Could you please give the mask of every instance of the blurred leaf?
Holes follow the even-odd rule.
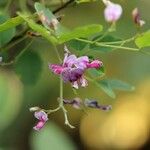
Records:
[[[94,39],[93,37],[93,41],[97,40],[97,42],[112,42],[121,41],[121,39],[114,37],[110,35],[109,35],[102,37],[104,35],[100,35],[96,36]],[[95,44],[91,44],[90,47],[91,50],[96,50],[102,52],[110,52],[115,48],[108,47],[98,46]],[[120,45],[118,44],[113,44],[116,45]]]
[[[3,31],[7,30],[16,26],[24,22],[24,21],[20,16],[16,16],[18,17],[10,18],[6,21],[6,19],[4,23],[0,24],[0,32]]]
[[[72,40],[68,42],[67,41],[67,45],[75,50],[76,50],[80,51],[84,49],[88,44],[84,42],[76,40]]]
[[[150,30],[144,33],[140,36],[135,39],[135,42],[138,47],[141,48],[150,46]]]
[[[113,90],[115,89],[125,91],[133,91],[134,89],[134,87],[127,83],[117,79],[103,79],[105,80],[98,81],[98,84],[104,92],[110,96],[110,97],[115,98],[115,94]]]
[[[90,25],[89,25],[81,27],[76,28],[73,30],[69,32],[67,32],[63,34],[58,38],[59,40],[59,42],[60,44],[71,40],[77,38],[85,38],[90,36],[96,33],[97,33],[101,32],[103,28],[102,25],[92,24]]]
[[[107,80],[102,80],[100,81],[99,81],[97,85],[109,96],[112,98],[115,98],[116,96],[111,86]]]
[[[61,129],[57,127],[54,123],[50,122],[51,123],[47,123],[47,124],[40,132],[40,133],[38,132],[34,133],[31,139],[32,150],[76,150],[76,149],[74,145],[70,139]]]
[[[1,121],[0,126],[0,130],[2,130],[8,126],[15,118],[19,110],[21,105],[22,95],[22,85],[15,74],[11,72],[8,72],[0,71],[0,104],[0,119]],[[12,109],[13,108],[15,109]]]
[[[114,79],[107,79],[107,80],[112,88],[113,89],[121,90],[126,91],[130,91],[134,90],[134,86],[131,85],[127,83],[120,80]]]
[[[92,76],[96,78],[99,77],[106,75],[105,74],[105,69],[103,65],[100,69],[89,69],[88,71]]]
[[[32,51],[33,52],[29,51],[26,51],[18,60],[16,64],[15,65],[15,70],[16,72],[19,76],[23,83],[28,85],[35,84],[37,81],[39,77],[42,70],[42,63],[41,59],[38,54]]]
[[[1,47],[6,44],[14,37],[15,33],[15,28],[10,28],[10,29],[0,32],[0,47]],[[3,14],[0,14],[0,23],[4,23],[5,21],[9,20],[9,17]]]

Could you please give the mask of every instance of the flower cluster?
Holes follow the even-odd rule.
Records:
[[[74,55],[69,53],[68,49],[67,52],[65,54],[64,61],[63,59],[63,64],[59,65],[60,64],[49,64],[49,68],[50,68],[52,72],[58,75],[61,75],[65,83],[66,82],[71,82],[72,86],[77,89],[78,89],[79,85],[82,87],[86,87],[88,85],[87,81],[84,77],[84,72],[88,69],[93,68],[98,69],[104,64],[101,61],[97,60],[90,61],[88,57],[89,56],[85,56],[77,57]],[[65,49],[67,49],[66,46]]]

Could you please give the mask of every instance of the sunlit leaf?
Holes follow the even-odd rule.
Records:
[[[101,32],[103,28],[101,25],[93,24],[91,25],[84,26],[82,27],[78,27],[71,31],[65,33],[61,35],[58,39],[59,39],[59,43],[63,43],[71,40],[77,38],[86,38],[93,35],[93,34]]]
[[[24,53],[18,60],[14,67],[15,67],[16,72],[20,78],[23,83],[27,85],[31,85],[36,83],[40,75],[42,68],[42,63],[41,59],[38,54],[32,51],[33,52],[29,51],[28,51]]]
[[[22,90],[22,86],[21,82],[20,82],[15,74],[11,72],[8,72],[0,71],[0,104],[0,121],[1,119],[0,127],[0,131],[7,127],[15,118],[20,108],[22,100],[22,95],[23,97]]]
[[[10,29],[0,32],[0,47],[1,47],[6,44],[14,37],[15,33],[15,28],[10,28]],[[0,14],[0,23],[4,23],[5,21],[9,20],[9,17],[3,14]]]
[[[112,42],[121,41],[121,39],[114,37],[110,35],[104,36],[103,38],[103,35],[99,35],[95,37],[94,36],[93,41],[97,40],[95,41],[100,42]],[[111,52],[114,48],[109,47],[99,46],[95,44],[91,44],[90,47],[91,50],[94,50],[102,52]],[[120,45],[118,44],[113,44],[116,45]]]
[[[76,40],[72,40],[68,42],[67,45],[75,50],[76,50],[80,51],[84,49],[88,44],[84,42]]]
[[[148,47],[150,46],[150,30],[146,32],[141,35],[135,39],[135,42],[136,44],[139,48]]]
[[[31,142],[32,150],[76,150],[77,148],[76,149],[74,145],[68,136],[58,127],[57,126],[57,125],[51,122],[50,123],[46,123],[48,124],[39,132],[41,133],[37,132],[34,132],[33,137],[32,135]]]

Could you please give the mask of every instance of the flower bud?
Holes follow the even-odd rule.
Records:
[[[115,22],[121,17],[122,13],[122,7],[118,4],[113,3],[109,1],[105,1],[107,0],[103,1],[106,6],[105,10],[104,11],[104,15],[105,19],[107,22],[111,22],[111,23]]]
[[[29,108],[30,113],[31,112],[35,112],[40,110],[40,108],[36,106],[34,107]]]
[[[145,21],[141,20],[140,14],[138,8],[134,8],[136,9],[133,9],[132,13],[132,17],[135,24],[136,24],[140,27],[142,27],[145,23]]]

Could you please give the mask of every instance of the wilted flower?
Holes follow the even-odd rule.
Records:
[[[145,24],[145,21],[141,20],[140,14],[138,8],[134,8],[136,9],[133,9],[132,14],[132,16],[134,23],[141,27]]]
[[[64,104],[67,104],[72,106],[77,109],[81,109],[82,102],[80,98],[74,98],[73,100],[69,100],[65,99],[63,101]]]
[[[103,0],[103,1],[106,6],[105,11],[104,9],[104,14],[105,20],[108,22],[112,22],[110,23],[115,22],[121,17],[122,13],[122,7],[118,4],[113,3],[108,0]]]
[[[85,99],[84,104],[86,107],[96,108],[99,109],[107,111],[112,109],[112,106],[110,105],[103,105],[97,104],[99,103],[95,100],[93,100]]]
[[[43,128],[43,127],[47,121],[48,119],[48,115],[43,111],[36,111],[34,114],[35,118],[36,118],[40,121],[36,124],[37,125],[33,127],[33,129],[38,131]]]
[[[52,71],[52,72],[56,74],[61,75],[65,83],[66,82],[71,82],[73,87],[77,89],[78,89],[78,85],[83,86],[81,87],[86,87],[88,85],[87,81],[84,77],[84,75],[83,75],[86,69],[93,68],[97,69],[101,67],[103,65],[101,61],[98,60],[90,61],[88,57],[86,56],[76,57],[75,55],[71,55],[65,46],[65,58],[64,56],[63,64],[60,65],[56,64],[50,64],[49,67]]]

